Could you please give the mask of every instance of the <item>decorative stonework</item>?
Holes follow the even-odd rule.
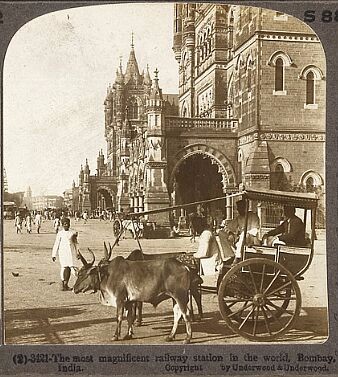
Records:
[[[264,133],[260,134],[259,139],[263,141],[302,141],[300,142],[312,141],[325,142],[325,134],[323,133],[280,133],[282,132],[276,133]]]
[[[310,34],[312,35],[304,34],[284,34],[286,33],[280,34],[275,32],[273,33],[261,32],[257,32],[259,40],[260,39],[267,40],[288,41],[295,41],[300,42],[298,41],[305,42],[319,42],[319,40],[317,36]]]
[[[241,146],[246,144],[251,143],[255,140],[259,140],[259,136],[258,132],[255,132],[248,135],[243,136],[239,138],[238,145]]]
[[[267,132],[259,134],[258,131],[250,134],[243,136],[239,138],[238,147],[243,146],[243,145],[251,143],[256,140],[265,141],[284,141],[319,142],[325,142],[325,133],[302,133],[280,132]]]
[[[250,178],[252,180],[268,180],[270,179],[270,175],[268,174],[263,174],[247,173],[249,174],[245,174],[246,179],[247,178]]]

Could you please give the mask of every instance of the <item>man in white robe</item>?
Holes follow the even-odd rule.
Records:
[[[71,273],[71,267],[74,271],[73,255],[78,255],[78,251],[77,232],[70,230],[70,218],[64,218],[62,222],[63,229],[57,233],[55,242],[53,247],[52,254],[52,259],[54,263],[57,255],[58,255],[61,268],[60,272],[61,282],[61,290],[64,291],[72,290],[68,286],[69,281]]]

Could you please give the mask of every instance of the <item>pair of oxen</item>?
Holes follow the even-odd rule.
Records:
[[[202,280],[197,273],[197,269],[189,261],[194,260],[184,253],[145,254],[140,250],[134,250],[126,259],[121,256],[117,256],[111,260],[112,248],[109,244],[109,252],[104,242],[104,258],[95,266],[95,254],[89,249],[93,259],[89,263],[79,251],[79,257],[84,265],[77,271],[77,279],[73,288],[75,294],[88,291],[99,292],[99,299],[102,304],[116,307],[116,316],[117,324],[113,340],[121,339],[121,329],[124,312],[126,309],[128,326],[127,334],[122,339],[131,339],[133,334],[133,327],[136,320],[136,325],[141,325],[142,319],[142,302],[150,303],[155,307],[161,302],[169,298],[173,298],[174,323],[170,333],[164,340],[169,341],[174,340],[180,318],[183,317],[186,327],[185,344],[190,343],[192,337],[191,322],[191,315],[192,304],[189,309],[189,297],[193,296],[197,304],[199,314],[202,318],[201,294],[199,288]]]

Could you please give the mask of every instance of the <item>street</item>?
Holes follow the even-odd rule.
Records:
[[[4,297],[5,319],[5,343],[10,344],[110,344],[115,325],[115,309],[101,305],[96,294],[81,294],[76,295],[72,292],[61,292],[59,285],[59,263],[51,261],[51,250],[56,236],[52,227],[52,221],[44,221],[39,235],[34,227],[32,233],[28,234],[24,228],[22,234],[15,234],[14,221],[4,220]],[[311,267],[304,275],[304,280],[299,282],[302,295],[302,311],[294,327],[277,342],[312,343],[322,343],[327,337],[327,304],[325,238],[325,232],[318,230],[318,239],[315,244],[315,255]],[[224,322],[219,312],[217,295],[213,293],[203,293],[204,319],[192,323],[193,337],[192,344],[242,344],[250,342],[231,332]],[[144,324],[140,327],[136,327],[134,338],[124,344],[164,344],[164,338],[170,331],[173,319],[171,300],[166,300],[155,309],[149,304],[144,304]],[[89,247],[94,253],[97,261],[103,257],[103,241],[114,243],[112,223],[107,221],[90,220],[84,225],[83,220],[76,222],[72,219],[71,227],[79,233],[78,238],[80,249],[87,259],[90,260]],[[188,237],[173,239],[140,239],[143,250],[148,253],[154,252],[193,251],[197,250],[198,240],[192,244]],[[132,250],[138,248],[137,242],[130,238],[120,240],[119,246],[114,247],[114,255],[127,255]],[[174,344],[181,344],[184,338],[185,326],[182,320]],[[207,277],[208,285],[215,285],[216,277]],[[126,333],[126,321],[123,321],[122,334]],[[70,287],[74,282],[75,276],[71,276]]]

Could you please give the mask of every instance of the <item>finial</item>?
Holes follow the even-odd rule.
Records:
[[[132,31],[131,36],[131,47],[133,50],[134,46],[134,34]]]
[[[155,76],[156,81],[158,78],[158,74],[159,72],[157,68],[156,68],[154,72]]]
[[[122,58],[123,58],[121,54],[119,57],[119,65],[120,71],[122,74]]]

